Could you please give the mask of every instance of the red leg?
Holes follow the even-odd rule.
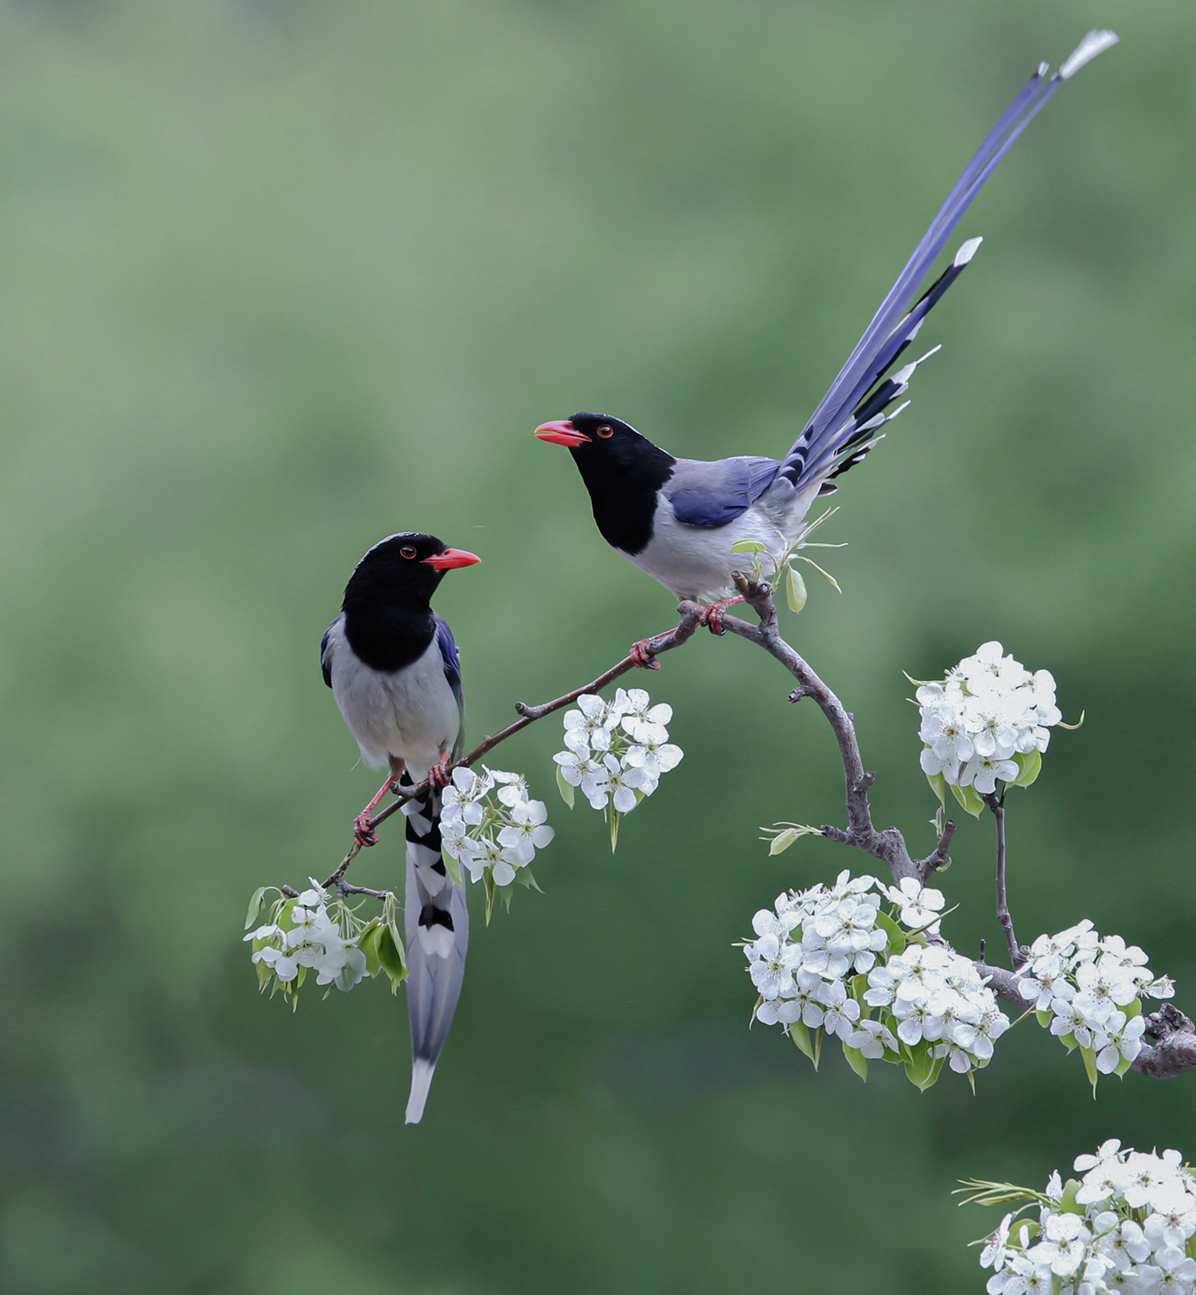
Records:
[[[359,847],[368,847],[377,843],[377,837],[371,826],[373,811],[387,794],[395,790],[398,784],[398,777],[390,776],[376,794],[354,821],[354,840]]]
[[[721,636],[725,633],[725,627],[723,623],[723,614],[729,606],[735,605],[746,601],[741,594],[717,600],[703,607],[698,619],[699,624],[707,625],[713,634]]]
[[[654,639],[647,639],[633,643],[629,651],[629,655],[635,665],[640,668],[658,670],[660,666],[651,651]]]

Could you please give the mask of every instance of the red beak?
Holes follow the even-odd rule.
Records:
[[[589,443],[591,438],[576,430],[569,420],[559,420],[543,424],[536,428],[534,434],[540,439],[573,448],[583,443]]]
[[[439,570],[445,570],[464,567],[479,563],[481,559],[473,553],[462,550],[447,548],[442,552],[422,560]]]

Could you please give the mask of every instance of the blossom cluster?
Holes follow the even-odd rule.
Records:
[[[1138,946],[1127,946],[1119,935],[1101,937],[1087,919],[1053,936],[1042,935],[1031,944],[1029,961],[1022,967],[1017,990],[1035,1008],[1040,1022],[1071,1049],[1080,1047],[1093,1084],[1098,1073],[1123,1075],[1141,1051],[1146,1022],[1142,1014],[1141,995],[1159,999],[1172,997],[1175,988],[1169,977],[1156,977],[1146,964],[1147,956]]]
[[[252,962],[257,966],[260,988],[283,993],[293,1001],[308,972],[314,972],[317,985],[333,985],[346,992],[378,969],[377,933],[382,921],[361,922],[342,900],[328,892],[313,877],[310,888],[297,896],[279,893],[269,922],[247,933],[243,939],[252,944]],[[267,888],[260,889],[252,899],[246,926],[254,921]],[[402,946],[392,922],[388,934],[397,945],[397,958],[387,960],[402,966]],[[369,944],[376,965],[372,968],[364,944]],[[394,907],[393,896],[388,896],[390,910]]]
[[[998,781],[1028,785],[1036,776],[1050,738],[1049,729],[1062,721],[1055,699],[1055,680],[1047,670],[1032,673],[1011,656],[1006,656],[1001,643],[991,640],[950,670],[944,680],[922,683],[915,694],[920,710],[921,767],[933,783],[940,777],[947,786],[973,789],[980,796],[994,793]]]
[[[520,774],[484,768],[481,774],[470,768],[457,767],[443,793],[440,823],[442,846],[446,856],[466,867],[473,882],[485,882],[488,921],[496,888],[505,887],[518,878],[524,885],[535,885],[528,869],[537,851],[551,843],[555,831],[548,823],[545,803],[529,798],[526,781]]]
[[[863,1075],[869,1059],[903,1063],[912,1082],[924,1089],[936,1081],[944,1063],[963,1074],[988,1064],[995,1041],[1010,1025],[973,963],[927,937],[937,934],[943,894],[908,877],[895,887],[870,876],[853,877],[845,870],[833,886],[780,894],[772,910],[760,910],[752,920],[756,938],[744,944],[749,973],[759,995],[754,1018],[766,1024],[779,1024],[816,1063],[824,1034],[838,1037],[853,1068]]]
[[[985,1286],[990,1295],[1023,1295],[1041,1290],[1059,1295],[1101,1295],[1121,1291],[1147,1295],[1165,1292],[1182,1295],[1196,1293],[1196,1260],[1187,1253],[1196,1230],[1196,1179],[1175,1149],[1159,1154],[1138,1152],[1110,1139],[1093,1155],[1080,1155],[1073,1164],[1082,1177],[1063,1184],[1056,1172],[1042,1194],[1004,1184],[972,1184],[981,1189],[972,1199],[1010,1204],[1021,1198],[1026,1202],[1006,1216],[984,1243],[980,1265],[993,1271]],[[1037,1220],[1017,1216],[1037,1205]]]
[[[579,788],[594,809],[609,811],[613,848],[617,840],[619,819],[656,790],[661,776],[676,767],[684,756],[681,748],[669,742],[667,726],[672,717],[672,707],[663,703],[654,705],[645,689],[619,689],[609,703],[593,693],[577,698],[578,709],[567,711],[564,717],[564,750],[553,757],[558,767],[558,785],[566,802],[572,808],[575,789]]]

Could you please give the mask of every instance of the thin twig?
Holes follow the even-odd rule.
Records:
[[[996,917],[1005,933],[1011,964],[1016,971],[1026,961],[1015,936],[1013,922],[1008,906],[1006,888],[1006,847],[1004,794],[999,796],[994,792],[981,797],[994,814],[996,822]]]

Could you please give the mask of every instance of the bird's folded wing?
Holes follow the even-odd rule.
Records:
[[[747,456],[714,461],[678,460],[672,476],[662,492],[670,503],[678,521],[694,527],[719,527],[727,524],[744,512],[772,483],[781,465],[776,459],[753,456]]]

